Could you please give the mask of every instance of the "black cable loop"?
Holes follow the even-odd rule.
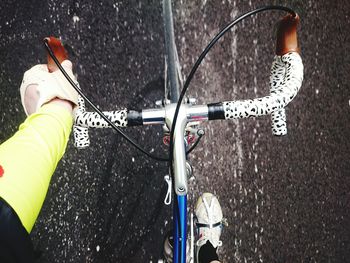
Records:
[[[173,144],[174,130],[176,123],[179,111],[182,101],[191,81],[199,66],[207,54],[210,50],[225,33],[229,30],[235,25],[243,20],[248,17],[263,11],[272,10],[280,10],[288,12],[295,16],[297,14],[291,9],[286,7],[280,6],[265,6],[246,13],[240,16],[234,20],[221,30],[212,40],[207,46],[201,54],[192,68],[190,73],[186,80],[178,101],[177,104],[171,129],[170,132],[170,145],[169,158],[164,158],[156,156],[151,154],[145,150],[130,138],[113,123],[109,119],[106,115],[95,106],[84,94],[76,85],[66,72],[59,62],[48,44],[48,40],[44,39],[44,44],[50,56],[53,60],[62,73],[72,86],[93,109],[115,130],[130,143],[136,148],[145,154],[149,157],[158,161],[169,161],[171,166],[173,159]],[[188,150],[187,154],[191,152]]]
[[[295,11],[289,8],[281,6],[265,6],[246,13],[240,16],[234,20],[226,26],[214,37],[201,54],[192,68],[190,73],[187,78],[178,100],[170,133],[170,143],[169,158],[164,158],[152,155],[146,151],[123,132],[102,113],[81,91],[74,82],[65,71],[53,53],[51,49],[48,44],[48,40],[44,40],[45,46],[49,54],[54,61],[57,66],[65,77],[73,87],[104,120],[130,143],[139,150],[151,158],[160,161],[169,161],[172,180],[173,178],[173,171],[172,167],[173,161],[173,145],[174,131],[180,107],[181,107],[182,101],[192,79],[199,66],[207,54],[210,50],[225,33],[232,28],[232,27],[246,18],[258,13],[269,10],[280,10],[285,11],[290,13],[294,16],[296,16]],[[201,135],[190,150],[185,153],[188,154],[196,147],[200,140],[202,136]],[[181,227],[179,230],[181,234]]]

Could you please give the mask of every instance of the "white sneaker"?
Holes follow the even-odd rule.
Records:
[[[196,259],[198,260],[199,248],[209,241],[215,249],[216,248],[223,245],[221,240],[220,242],[220,238],[222,230],[222,225],[223,215],[221,207],[217,198],[213,194],[209,193],[204,193],[198,200],[195,207],[195,218],[196,216],[195,225],[197,230],[196,237]]]

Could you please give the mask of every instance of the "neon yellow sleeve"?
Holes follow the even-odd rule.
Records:
[[[29,116],[24,123],[20,125],[18,132],[12,137],[0,146],[0,164],[5,172],[0,178],[0,196],[9,203],[16,212],[26,230],[30,233],[43,204],[51,178],[59,161],[63,155],[65,151],[73,122],[73,118],[69,111],[60,106],[52,104],[47,104],[42,107],[35,113]]]

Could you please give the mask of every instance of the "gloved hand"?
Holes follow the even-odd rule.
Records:
[[[76,91],[66,79],[62,73],[58,70],[51,73],[49,72],[46,64],[41,64],[33,67],[25,72],[22,83],[20,88],[21,100],[26,114],[29,115],[35,112],[44,104],[56,98],[70,101],[74,107],[78,105],[78,94]],[[73,74],[72,69],[72,64],[69,60],[65,60],[61,64],[72,80],[76,82],[76,79]]]

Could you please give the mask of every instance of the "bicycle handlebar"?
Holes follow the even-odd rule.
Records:
[[[277,31],[276,55],[272,64],[270,76],[270,95],[260,98],[244,100],[228,101],[199,106],[187,107],[188,121],[223,119],[245,118],[271,114],[272,122],[272,133],[275,135],[283,135],[287,134],[285,108],[289,102],[295,97],[301,86],[303,79],[303,66],[301,58],[299,54],[299,48],[297,40],[297,27],[299,20],[299,16],[287,15],[279,21]],[[115,125],[120,127],[141,125],[148,124],[160,124],[165,122],[166,111],[170,109],[165,107],[164,109],[156,109],[144,110],[140,112],[124,110],[105,112],[104,113]],[[76,113],[76,118],[74,128],[75,147],[83,148],[89,145],[88,127],[104,128],[110,126],[101,116],[94,112],[86,112],[83,99],[79,96],[79,107]],[[58,45],[57,39],[49,42],[61,48],[53,49],[54,53],[62,58],[67,58],[66,53],[62,45]],[[49,59],[49,66],[52,64]]]
[[[300,49],[298,45],[297,36],[297,27],[299,23],[300,19],[298,15],[293,16],[293,15],[289,14],[284,17],[278,22],[277,27],[277,33],[276,50],[276,54],[281,56],[287,53],[292,52],[296,52],[300,53]]]
[[[273,114],[273,134],[278,135],[286,134],[280,127],[285,127],[285,120],[278,115],[280,110],[284,109],[288,104],[296,95],[301,85],[303,78],[303,67],[301,59],[298,53],[291,52],[282,56],[276,56],[271,68],[270,83],[270,95],[260,98],[249,100],[228,101],[204,105],[193,106],[188,108],[188,120],[191,121],[205,120],[245,118]],[[129,111],[126,109],[123,110],[103,112],[115,125],[121,127],[152,124],[161,124],[165,122],[166,109],[149,109],[140,111]],[[111,126],[95,112],[84,112],[76,115],[76,125],[83,127],[104,128]]]

